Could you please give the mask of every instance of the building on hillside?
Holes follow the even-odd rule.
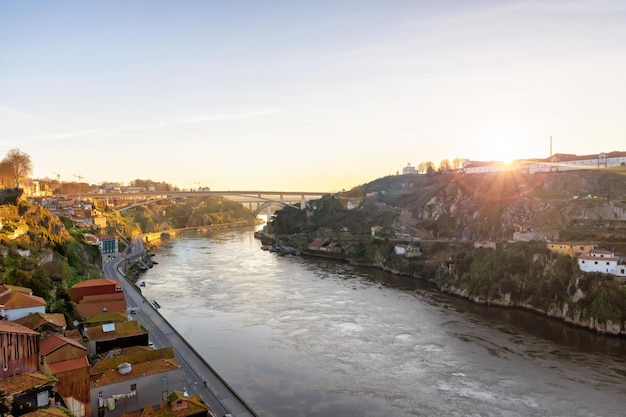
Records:
[[[197,395],[186,396],[183,392],[175,391],[169,395],[166,401],[146,407],[138,412],[128,413],[122,415],[121,417],[153,417],[158,414],[159,417],[211,417],[214,415],[210,411],[210,407]]]
[[[46,373],[50,373],[50,364],[71,360],[87,356],[87,348],[77,341],[62,336],[52,335],[40,341],[39,345],[40,367],[40,371]]]
[[[0,379],[7,378],[17,374],[34,372],[38,371],[38,333],[19,324],[4,320],[0,320]]]
[[[595,246],[593,243],[577,242],[549,242],[545,245],[551,252],[567,255],[573,258],[578,257],[589,254],[590,252],[594,250]]]
[[[587,254],[578,257],[578,262],[580,270],[586,272],[596,272],[621,276],[622,277],[626,277],[626,266],[621,263],[619,258],[615,256],[614,252],[601,249],[595,249]]]
[[[474,244],[474,248],[482,248],[495,250],[497,248],[497,244],[495,241],[489,240],[485,240],[487,241],[475,241]]]
[[[98,246],[100,250],[102,255],[109,254],[116,254],[118,251],[118,240],[115,236],[109,235],[97,235],[98,241]]]
[[[137,411],[167,401],[171,393],[183,390],[182,377],[182,368],[173,356],[173,350],[167,348],[151,352],[145,351],[131,355],[102,360],[93,365],[90,392],[92,415],[100,417],[117,417],[123,414]]]
[[[421,249],[419,246],[415,246],[409,243],[410,244],[394,244],[394,253],[399,256],[403,256],[409,258],[419,256],[421,255]]]
[[[31,373],[24,373],[0,380],[0,415],[17,417],[36,410],[40,408],[45,408],[54,403],[55,397],[55,388],[56,378],[37,372]]]
[[[88,297],[84,297],[82,301],[76,306],[76,312],[79,318],[83,321],[93,317],[107,313],[125,313],[127,310],[127,304],[122,294],[120,294],[121,299],[115,299],[119,295],[110,294],[111,297],[107,299],[95,299],[87,300]]]
[[[407,166],[403,167],[402,174],[403,175],[414,175],[418,173],[415,168],[415,167],[408,163]]]
[[[45,313],[46,302],[43,298],[36,296],[26,294],[22,292],[13,291],[9,290],[0,296],[0,316],[4,319],[12,321],[22,318],[34,313]]]
[[[56,388],[57,393],[62,399],[66,407],[77,417],[85,417],[90,415],[90,403],[89,399],[90,391],[89,379],[90,375],[90,368],[86,348],[76,340],[54,335],[40,341],[40,371],[54,376],[58,381]]]
[[[13,321],[39,333],[42,339],[54,334],[63,336],[67,326],[65,318],[63,314],[43,313],[37,312]]]
[[[124,312],[105,312],[91,316],[81,321],[78,328],[81,332],[85,328],[105,324],[123,322],[128,321],[128,315]]]
[[[88,349],[90,355],[100,354],[116,348],[122,348],[132,346],[147,346],[149,341],[148,332],[140,325],[138,321],[127,321],[123,322],[106,324],[85,328],[83,332],[83,336],[86,340]]]
[[[112,279],[98,278],[96,279],[90,279],[74,285],[70,291],[71,297],[71,301],[78,303],[84,296],[93,295],[124,293],[121,283]]]
[[[596,169],[621,166],[626,166],[626,152],[614,151],[616,152],[603,153],[587,155],[562,154],[558,153],[544,159],[529,161],[528,166],[528,172],[532,174],[542,172],[558,172],[587,169]]]

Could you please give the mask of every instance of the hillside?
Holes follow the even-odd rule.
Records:
[[[442,239],[474,240],[491,239],[502,240],[511,239],[514,231],[533,231],[539,236],[555,239],[594,239],[616,241],[626,239],[626,170],[622,168],[602,170],[576,171],[547,174],[521,175],[512,173],[468,175],[461,174],[398,176],[379,179],[363,186],[365,194],[374,194],[378,201],[411,213],[402,222],[416,235]]]
[[[585,240],[614,251],[618,255],[626,256],[626,169],[527,175],[510,174],[442,175],[412,175],[385,177],[336,196],[328,196],[308,203],[305,210],[287,209],[278,211],[268,226],[268,231],[285,244],[302,247],[305,254],[345,260],[431,281],[444,291],[482,303],[529,309],[602,333],[626,335],[626,287],[610,275],[581,273],[574,259],[548,251],[543,240]],[[342,251],[311,251],[306,246],[315,236],[338,242]],[[410,243],[417,248],[417,256],[398,256],[395,245]],[[473,243],[479,240],[497,241],[496,249],[476,249]],[[516,231],[531,242],[510,243]],[[370,232],[375,225],[377,232],[375,237]]]

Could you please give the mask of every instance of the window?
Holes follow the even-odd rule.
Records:
[[[163,391],[162,392],[162,401],[167,401],[168,397],[168,392],[169,391],[165,390]]]
[[[136,384],[131,384],[130,390],[132,391],[136,391]]]
[[[597,265],[598,265],[598,261],[594,261],[594,264]]]

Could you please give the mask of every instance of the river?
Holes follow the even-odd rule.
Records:
[[[262,417],[501,416],[626,416],[626,340],[597,335],[522,311],[480,306],[439,293],[427,283],[374,270],[310,257],[280,256],[261,250],[252,228],[178,237],[158,244],[155,259],[159,264],[142,275],[144,296],[161,304],[160,312]]]

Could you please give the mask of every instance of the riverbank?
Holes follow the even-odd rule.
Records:
[[[429,255],[411,259],[390,253],[390,244],[379,243],[364,248],[365,256],[359,256],[306,249],[301,250],[302,255],[347,262],[362,267],[376,268],[395,275],[405,276],[430,282],[441,292],[466,299],[477,304],[527,310],[535,314],[600,334],[621,337],[626,336],[626,289],[622,283],[602,274],[587,274],[572,270],[570,257],[553,254],[538,244],[519,243],[517,248],[506,251],[490,251],[466,252],[467,248],[458,242],[451,243],[451,248],[442,242],[426,244]],[[265,244],[277,239],[260,231],[255,233],[255,237]]]

